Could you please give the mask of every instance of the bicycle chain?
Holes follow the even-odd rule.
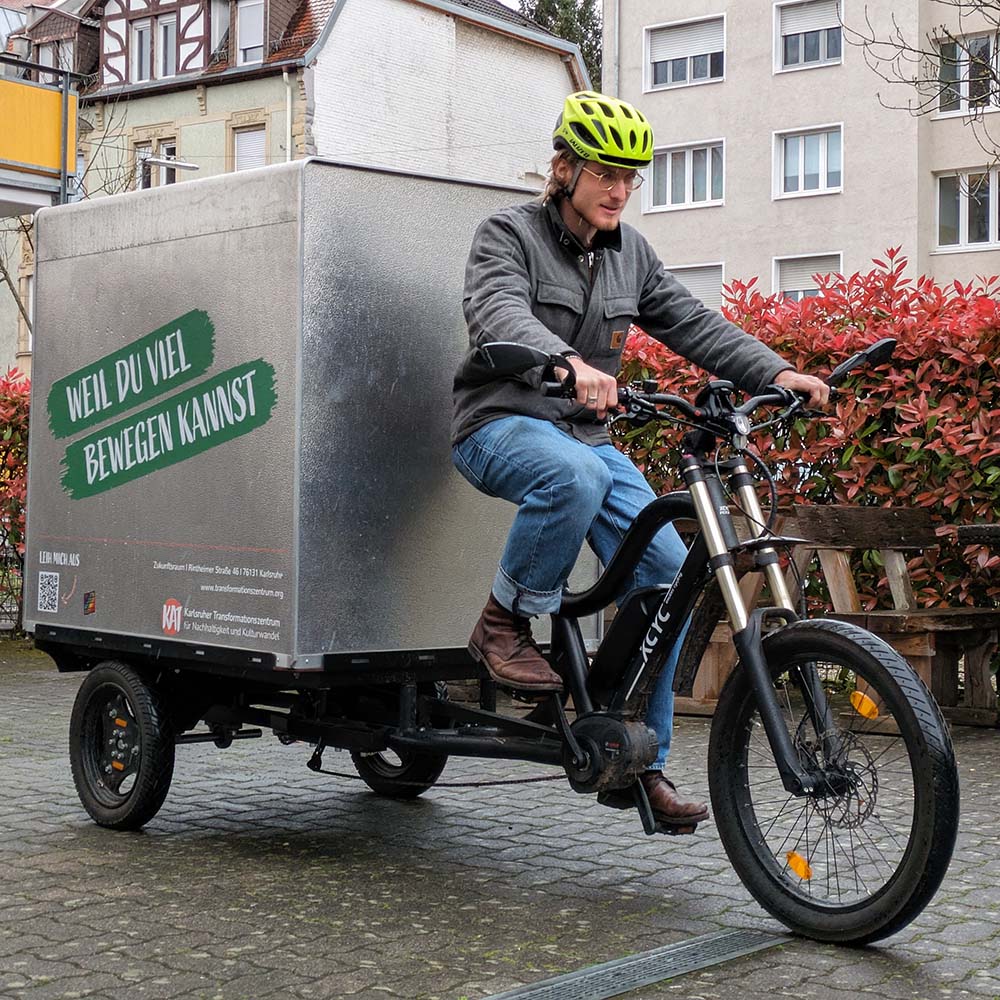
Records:
[[[565,774],[535,776],[519,779],[506,779],[477,782],[435,782],[433,788],[475,788],[508,785],[517,785],[550,781],[565,780]],[[358,781],[365,781],[360,775],[319,768],[313,772]],[[408,781],[396,779],[391,779],[396,785],[427,787],[427,781]]]

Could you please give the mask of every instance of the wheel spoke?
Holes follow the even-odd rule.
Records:
[[[747,801],[759,841],[781,871],[806,898],[840,904],[873,896],[887,883],[905,855],[913,807],[911,752],[903,739],[884,732],[885,712],[879,716],[880,726],[867,719],[847,697],[861,679],[845,665],[814,658],[786,666],[774,690],[801,766],[817,775],[817,788],[810,796],[797,797],[786,792],[761,721],[756,714],[747,720],[743,771]],[[815,682],[828,700],[829,710],[814,705]],[[833,722],[836,728],[818,734],[815,726],[824,720]],[[815,669],[814,681],[804,671]],[[864,678],[867,690],[873,686]]]

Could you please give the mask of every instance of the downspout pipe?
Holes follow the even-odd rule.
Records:
[[[60,170],[59,205],[66,204],[68,191],[68,166],[67,161],[69,157],[68,140],[68,130],[70,74],[63,71],[61,78],[62,115],[61,120],[61,155]]]
[[[612,96],[619,96],[620,83],[619,76],[619,61],[620,45],[619,40],[620,18],[620,0],[605,0],[605,24],[609,26],[604,35],[606,42],[603,55],[604,77],[602,81],[602,90]]]
[[[287,68],[282,71],[283,80],[286,90],[286,133],[285,138],[286,158],[286,162],[290,162],[293,158],[292,143],[292,119],[293,101],[292,90],[293,82]]]

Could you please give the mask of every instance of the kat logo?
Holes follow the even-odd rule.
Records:
[[[162,630],[165,635],[172,636],[178,634],[181,628],[183,614],[181,603],[175,599],[170,598],[164,603],[162,611]]]

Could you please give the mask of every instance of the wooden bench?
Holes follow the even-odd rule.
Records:
[[[907,562],[941,543],[927,509],[832,506],[797,506],[793,508],[794,529],[785,529],[813,542],[833,606],[831,617],[862,626],[888,642],[912,664],[951,721],[965,724],[996,725],[1000,720],[996,691],[992,687],[991,666],[1000,634],[1000,609],[961,607],[918,608]],[[893,607],[866,611],[861,604],[850,563],[851,552],[874,549],[880,553]],[[810,546],[796,554],[799,565],[803,565]],[[964,666],[960,688],[960,660]]]
[[[940,543],[928,512],[922,509],[796,506],[783,518],[780,533],[810,539],[811,544],[796,548],[793,561],[802,576],[817,558],[834,608],[829,616],[862,626],[885,640],[915,667],[951,722],[993,726],[1000,723],[997,694],[992,685],[991,666],[1000,633],[1000,608],[918,608],[906,562]],[[710,714],[736,658],[727,624],[722,623],[714,632],[692,688],[677,698],[676,710],[683,714]],[[892,609],[863,610],[850,562],[851,552],[876,549],[881,555],[893,603]],[[740,582],[745,596],[756,602],[763,586],[759,574],[749,573]],[[968,543],[983,541],[964,530],[959,539]],[[795,573],[787,575],[794,598],[798,596]],[[959,685],[961,661],[964,683]],[[1000,530],[994,535],[1000,548]]]

